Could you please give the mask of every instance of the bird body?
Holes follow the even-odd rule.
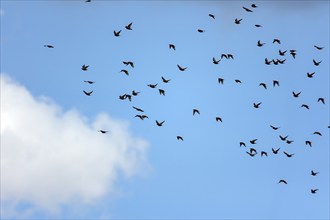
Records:
[[[84,71],[87,71],[89,67],[89,65],[84,65],[80,68]]]
[[[287,181],[286,181],[282,179],[281,180],[280,179],[278,183],[282,183],[287,184]]]
[[[54,46],[52,45],[44,45],[44,47],[50,48],[54,48]]]
[[[222,118],[220,117],[216,117],[216,122],[222,122]]]
[[[148,84],[147,86],[151,88],[157,88],[155,87],[159,84]]]
[[[107,133],[109,131],[103,130],[97,130],[103,134]]]
[[[259,108],[262,103],[263,102],[258,102],[260,103],[253,103],[254,108]]]
[[[141,119],[141,120],[145,120],[143,119],[148,118],[148,116],[144,115],[137,115],[134,117],[137,117]]]
[[[124,27],[128,30],[132,30],[131,25],[132,27],[132,22],[130,23],[126,26]]]
[[[176,49],[176,48],[174,44],[169,44],[169,49],[177,50]]]
[[[83,81],[86,83],[90,84],[94,84],[96,82],[92,81]]]
[[[316,176],[319,172],[314,172],[316,171],[311,170],[311,174],[312,176]]]
[[[259,41],[258,39],[257,45],[258,47],[262,47],[265,43],[261,43],[260,39]]]
[[[288,154],[288,153],[284,151],[283,153],[288,157],[291,157],[295,154]]]
[[[213,18],[214,20],[215,18],[215,16],[213,14],[209,14],[209,17]]]
[[[172,79],[168,79],[168,80],[163,77],[161,77],[163,82],[166,83],[167,83]]]
[[[133,108],[134,109],[140,112],[144,112],[145,111],[141,109],[134,106],[132,106]]]
[[[252,144],[256,144],[256,141],[259,139],[252,139],[254,140],[250,140],[251,145]]]
[[[158,126],[163,126],[163,124],[165,121],[160,122],[156,120],[157,127]]]
[[[239,23],[243,20],[241,19],[237,19],[236,17],[235,22],[235,24],[241,24]]]
[[[165,96],[165,90],[161,89],[159,89],[159,94]]]
[[[134,67],[134,63],[131,61],[123,61],[123,64],[127,65],[125,66],[130,65],[133,69]]]
[[[93,92],[94,91],[87,92],[84,90],[83,89],[84,94],[88,96],[90,96]]]
[[[314,194],[319,190],[317,189],[311,189],[311,193]]]
[[[245,7],[241,7],[246,11],[249,12],[254,12],[252,10]]]
[[[272,152],[275,154],[279,154],[278,153],[280,149],[281,148],[276,149],[276,150],[272,148]]]
[[[180,71],[184,71],[188,68],[186,67],[182,67],[179,65],[176,66],[178,67]]]
[[[195,113],[200,114],[199,110],[197,109],[193,109],[193,115],[197,114]]]
[[[119,37],[121,32],[121,30],[117,31],[118,32],[115,31],[113,32],[115,37]]]
[[[176,140],[180,140],[183,141],[183,137],[179,136],[175,137],[178,139]]]

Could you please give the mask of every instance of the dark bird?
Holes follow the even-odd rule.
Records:
[[[235,24],[241,24],[239,23],[243,20],[241,19],[237,19],[236,17],[235,22]]]
[[[143,119],[148,118],[148,116],[144,115],[137,115],[134,117],[137,117],[141,119],[141,120],[145,120]]]
[[[161,77],[163,82],[166,83],[167,83],[172,79],[168,79],[168,80],[163,77]]]
[[[224,79],[222,78],[218,78],[218,83],[221,84],[219,83],[223,84],[224,83]]]
[[[253,12],[253,11],[245,7],[241,7],[246,11],[249,12]]]
[[[159,89],[159,94],[165,96],[165,90],[161,89]]]
[[[246,147],[246,144],[243,142],[241,142],[239,143],[240,147],[242,146]]]
[[[222,118],[220,117],[216,117],[216,122],[220,122],[218,121],[222,122]]]
[[[295,154],[288,154],[288,153],[284,151],[283,153],[288,157],[291,157]]]
[[[279,81],[275,80],[273,80],[273,87],[275,87],[275,85],[279,86]]]
[[[256,149],[252,148],[250,148],[250,153],[254,153],[257,154],[257,153]]]
[[[123,94],[125,95],[120,95],[119,98],[121,100],[125,100],[127,98],[127,94]]]
[[[267,88],[267,87],[265,83],[260,83],[259,86],[263,86],[266,90]]]
[[[260,39],[259,41],[258,39],[257,45],[258,47],[262,47],[265,43],[261,43]]]
[[[227,54],[221,54],[221,59],[225,58],[228,59],[228,58]]]
[[[86,83],[90,84],[94,84],[96,82],[92,81],[83,81]]]
[[[287,184],[287,181],[286,181],[282,179],[281,180],[280,179],[278,183],[282,183]]]
[[[134,63],[131,61],[123,61],[123,64],[127,65],[125,66],[130,65],[133,69],[134,67]]]
[[[273,130],[277,130],[281,127],[275,127],[271,125],[270,126]]]
[[[133,89],[132,94],[133,96],[137,96],[140,92],[138,92],[134,90]]]
[[[159,122],[156,120],[157,127],[158,126],[162,126],[165,121]]]
[[[286,60],[286,59],[283,60],[277,59],[277,62],[280,64],[284,64]]]
[[[279,154],[278,153],[280,149],[281,148],[276,149],[276,150],[272,148],[272,152],[275,154]]]
[[[286,143],[289,144],[293,143],[295,141],[291,140],[286,140]]]
[[[179,136],[175,137],[178,139],[176,140],[180,140],[183,141],[183,137]]]
[[[129,72],[127,70],[123,69],[119,72],[122,72],[128,76],[129,76]]]
[[[176,66],[178,67],[180,71],[184,71],[188,68],[186,67],[184,68],[179,65]]]
[[[279,55],[281,56],[285,56],[285,54],[287,51],[288,50],[283,51],[279,50]]]
[[[87,71],[89,66],[90,65],[82,65],[81,69],[84,71]]]
[[[279,39],[274,39],[273,42],[274,43],[282,44],[281,43]]]
[[[309,109],[309,106],[305,104],[302,104],[301,107],[303,107],[307,109]]]
[[[255,104],[257,103],[253,103],[254,108],[259,108],[259,106],[263,103],[261,102],[259,103]]]
[[[317,61],[313,59],[313,62],[315,66],[319,66],[322,61],[317,62]]]
[[[44,45],[44,47],[50,48],[54,48],[54,46],[50,45]]]
[[[307,77],[309,78],[313,78],[313,77],[315,73],[316,72],[313,72],[311,73],[307,72]]]
[[[213,56],[213,64],[219,64],[219,63],[221,59],[220,60],[216,60],[215,56],[214,58]]]
[[[272,62],[273,61],[269,61],[266,57],[265,59],[265,63],[266,65],[270,65]]]
[[[254,140],[250,140],[251,145],[252,144],[256,144],[256,141],[259,139],[252,139]]]
[[[213,14],[209,14],[210,17],[214,19],[215,19],[215,16]]]
[[[262,27],[262,25],[256,24],[255,23],[255,27]]]
[[[228,59],[234,59],[233,55],[231,54],[227,54]]]
[[[321,103],[325,104],[325,102],[324,98],[318,98],[318,101],[316,102],[323,102]]]
[[[301,92],[296,93],[293,91],[292,93],[295,98],[298,98],[301,93]]]
[[[263,151],[261,151],[261,156],[267,156],[268,158],[268,156],[267,152]]]
[[[86,4],[87,3],[91,2],[91,0],[85,0]]]
[[[119,37],[121,32],[121,30],[117,31],[119,32],[114,31],[114,36]]]
[[[308,140],[306,142],[305,140],[305,145],[310,145],[308,146],[312,147],[312,142]]]
[[[145,111],[141,109],[134,106],[132,106],[133,108],[134,109],[140,112],[144,112]]]
[[[282,141],[287,141],[285,140],[289,137],[288,136],[282,137],[284,136],[279,135],[279,136]]]
[[[322,134],[320,132],[316,131],[312,134],[322,136]]]
[[[317,189],[311,189],[311,193],[314,194],[319,190]]]
[[[314,45],[315,48],[319,50],[321,50],[325,47],[321,47]]]
[[[296,55],[296,51],[294,50],[290,50],[290,53],[295,60]]]
[[[174,44],[169,44],[169,49],[177,50],[176,49],[176,48]]]
[[[155,87],[159,84],[158,83],[156,84],[148,84],[147,86],[151,88],[157,88]]]
[[[206,31],[201,29],[200,29],[196,30],[200,33],[202,33]]]
[[[274,65],[278,65],[279,63],[279,61],[277,60],[272,59],[272,61]]]
[[[237,83],[241,83],[241,81],[237,79],[234,81]]]
[[[125,99],[127,98],[130,102],[132,97],[133,96],[126,94],[125,95],[126,98]]]
[[[197,114],[195,113],[200,114],[199,110],[197,109],[193,109],[193,115]]]
[[[128,30],[132,30],[131,25],[132,27],[132,22],[130,23],[126,26],[124,27]]]
[[[246,151],[246,153],[250,155],[252,157],[254,157],[256,154],[251,153]]]
[[[94,91],[87,92],[84,90],[82,91],[88,96],[90,96],[93,92]]]
[[[257,5],[253,4],[251,4],[252,9],[253,8],[257,8]]]
[[[312,176],[316,176],[319,172],[315,172],[312,170],[311,169],[311,174]]]
[[[100,132],[104,134],[108,132],[109,131],[103,130],[98,130],[98,132]]]

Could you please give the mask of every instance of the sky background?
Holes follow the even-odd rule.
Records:
[[[82,1],[1,1],[1,218],[20,219],[112,219],[329,219],[329,38],[329,1],[93,1],[89,3]],[[141,107],[150,118],[143,121],[134,117],[138,113],[131,106]],[[272,59],[287,59],[284,65],[264,65],[265,57]],[[142,92],[130,101],[117,98],[133,90]],[[233,54],[234,60],[222,59],[218,65],[212,63],[213,56],[219,59],[222,53]],[[259,152],[254,158],[245,153],[252,146]],[[289,145],[279,139],[279,134],[295,141]],[[250,13],[243,10],[242,5],[251,9],[252,2],[259,6]],[[126,67],[122,61],[134,61],[135,68]],[[289,50],[284,57],[278,55],[278,49]],[[290,49],[298,50],[296,60],[289,53]],[[270,148],[281,148],[278,156],[272,153]],[[192,116],[192,108],[198,108],[201,114]],[[158,87],[167,91],[165,96],[159,96]],[[121,30],[121,37],[114,37],[113,30]],[[165,120],[164,126],[157,127],[155,121]],[[281,82],[279,87],[272,87],[273,79]],[[291,158],[285,157],[283,151],[296,154]],[[176,51],[168,49],[169,42],[176,45]],[[88,71],[81,71],[82,64],[90,65]],[[260,109],[253,108],[254,102],[262,102]],[[167,84],[162,83],[161,76],[172,80]],[[94,91],[89,98],[84,94],[83,90]],[[301,92],[299,98],[292,97],[292,91]],[[185,72],[178,71],[177,64],[187,68]],[[313,78],[307,78],[306,72],[316,72]],[[311,187],[320,189],[315,195],[310,193]],[[131,31],[124,29],[129,22],[133,22]],[[268,157],[259,157],[262,150],[268,152]],[[286,179],[288,185],[278,184],[279,179]],[[310,175],[312,169],[321,173],[314,177]],[[313,59],[323,62],[318,66],[313,66]],[[146,84],[157,84],[157,89],[150,89]],[[304,144],[306,140],[312,141],[312,149]],[[235,18],[242,18],[240,26],[234,23]],[[316,100],[321,97],[325,98],[325,106]],[[274,38],[280,39],[282,44],[272,44]],[[257,48],[258,39],[267,44]],[[263,82],[267,84],[267,91],[258,85]],[[218,84],[218,77],[224,78],[224,85]],[[248,142],[258,138],[257,144],[253,146]],[[309,104],[310,110],[299,107],[303,104]],[[108,134],[100,134],[99,129],[109,130]],[[118,72],[127,68],[129,76]],[[222,117],[223,123],[214,121],[217,116]],[[183,142],[175,139],[178,134],[184,138]],[[93,80],[95,84],[86,84],[83,80]],[[247,147],[239,147],[239,141],[245,142]],[[45,48],[45,44],[55,45],[53,49]],[[317,50],[314,45],[323,46],[324,50]],[[316,131],[322,132],[322,136],[312,135]],[[281,127],[276,132],[270,125]],[[208,13],[215,14],[215,19],[209,18]],[[199,33],[196,29],[204,29],[205,33]],[[235,83],[235,79],[241,80],[241,84]]]

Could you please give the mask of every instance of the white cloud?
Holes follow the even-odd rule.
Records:
[[[28,202],[31,207],[25,210],[26,214],[35,210],[40,210],[52,213],[59,213],[61,205],[68,205],[73,201],[79,201],[83,204],[92,204],[115,190],[114,185],[119,173],[124,174],[127,178],[140,173],[147,167],[146,154],[148,142],[142,139],[133,137],[128,128],[128,123],[110,118],[107,114],[101,113],[91,123],[76,110],[64,112],[59,106],[44,98],[34,98],[27,89],[13,81],[9,76],[1,74],[1,205],[2,216],[13,215],[22,202]],[[98,129],[110,130],[107,134],[97,133]]]

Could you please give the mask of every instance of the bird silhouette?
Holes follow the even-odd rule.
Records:
[[[269,61],[266,57],[265,59],[265,63],[266,65],[270,65],[272,62],[273,61]]]
[[[317,189],[311,189],[311,193],[314,194],[319,190]]]
[[[228,59],[228,58],[227,54],[221,54],[221,59],[225,58]]]
[[[117,31],[119,32],[114,31],[113,34],[114,32],[114,36],[119,37],[120,36],[121,30]]]
[[[283,152],[287,157],[291,157],[295,154],[288,154],[287,152],[283,151]]]
[[[325,104],[325,99],[323,98],[318,98],[318,101],[316,102],[323,102],[321,103]]]
[[[101,132],[103,134],[107,133],[109,131],[103,130],[98,130],[98,132]]]
[[[220,117],[216,117],[216,122],[222,122],[222,118]]]
[[[286,140],[286,143],[289,144],[293,143],[295,141],[291,140]]]
[[[254,108],[259,108],[262,103],[263,102],[258,102],[260,103],[255,104],[257,103],[253,103]]]
[[[50,48],[54,48],[54,46],[52,45],[44,45],[44,47]]]
[[[289,137],[288,136],[282,137],[284,136],[279,135],[279,136],[282,141],[287,141],[285,140]]]
[[[159,84],[158,83],[156,84],[148,84],[147,86],[151,88],[157,88],[155,87]]]
[[[240,80],[236,79],[235,82],[238,83],[242,83]]]
[[[177,50],[176,49],[176,48],[174,44],[169,44],[169,49]]]
[[[292,93],[295,98],[298,98],[301,93],[301,92],[296,93],[293,91]]]
[[[263,26],[259,24],[255,24],[255,27],[261,27]]]
[[[325,47],[321,47],[314,45],[315,48],[319,50],[321,50]]]
[[[254,157],[256,154],[251,153],[246,151],[246,153],[250,155],[252,157]]]
[[[311,174],[312,176],[316,176],[319,172],[314,172],[316,171],[311,170]]]
[[[242,146],[246,147],[246,144],[243,142],[241,142],[239,143],[240,147]]]
[[[193,115],[197,114],[195,113],[200,114],[199,110],[197,109],[193,109]]]
[[[307,109],[309,109],[309,106],[305,104],[302,104],[301,107],[303,107]]]
[[[134,116],[137,117],[141,119],[142,120],[144,120],[146,118],[150,119],[147,117],[149,116],[143,115],[138,115]]]
[[[213,64],[219,64],[219,63],[221,59],[220,60],[216,60],[215,56],[214,58],[213,56]]]
[[[308,146],[312,147],[312,142],[308,140],[306,142],[305,140],[305,145],[310,145]]]
[[[246,11],[249,12],[253,12],[253,11],[245,7],[241,7]]]
[[[181,136],[177,136],[177,138],[176,136],[177,140],[179,140],[183,141],[183,137]]]
[[[250,153],[254,153],[257,154],[257,152],[255,148],[250,148]]]
[[[123,69],[119,72],[122,72],[128,76],[129,76],[129,74],[128,70]]]
[[[133,96],[137,96],[140,92],[138,92],[134,90],[133,89],[132,94]]]
[[[96,82],[92,81],[83,81],[86,83],[90,84],[94,84]]]
[[[251,4],[251,7],[256,8],[257,8],[257,5],[255,4]]]
[[[169,80],[165,79],[163,76],[161,77],[163,82],[166,83],[167,83],[172,79],[167,79]]]
[[[275,85],[279,86],[279,81],[275,80],[273,80],[273,87],[275,87]]]
[[[82,65],[81,69],[84,71],[87,71],[89,67],[89,65]]]
[[[261,43],[260,39],[259,41],[258,39],[257,45],[258,47],[262,47],[265,43]]]
[[[313,72],[311,73],[307,72],[307,77],[309,78],[313,78],[313,77],[315,73],[316,72]]]
[[[177,65],[177,67],[178,67],[180,71],[184,71],[188,68],[186,66],[185,68],[180,66],[181,65]]]
[[[213,18],[214,20],[215,18],[215,16],[213,14],[209,14],[209,17]]]
[[[264,83],[260,83],[259,86],[263,86],[265,90],[266,88],[267,90],[267,85]]]
[[[231,54],[227,54],[228,59],[234,59],[233,55]]]
[[[127,65],[125,66],[130,65],[133,69],[134,67],[134,63],[131,61],[123,61],[123,64]]]
[[[160,122],[156,120],[157,127],[158,126],[163,126],[163,124],[165,121]]]
[[[254,140],[250,140],[251,145],[252,144],[256,144],[256,141],[259,139],[252,139]]]
[[[322,136],[322,134],[320,132],[316,131],[312,134]]]
[[[87,3],[91,2],[91,0],[85,0],[86,4]]]
[[[132,22],[130,23],[126,26],[124,27],[128,30],[132,30],[131,25],[132,27]]]
[[[280,149],[281,148],[276,149],[276,150],[272,148],[272,152],[275,154],[279,154],[278,153]]]
[[[206,31],[202,29],[200,29],[196,30],[200,33],[204,33]]]
[[[218,83],[221,84],[219,83],[223,84],[224,83],[224,79],[222,78],[218,78]]]
[[[268,158],[268,156],[267,152],[263,151],[261,151],[261,158],[263,156],[267,156]]]
[[[296,55],[296,51],[294,50],[290,50],[290,53],[295,60]]]
[[[272,59],[272,61],[274,65],[278,65],[279,63],[279,61],[277,60]]]
[[[281,127],[275,127],[271,125],[270,126],[273,130],[277,130]]]
[[[140,112],[144,112],[145,111],[141,109],[134,106],[132,106],[133,108],[134,109]]]
[[[279,50],[279,55],[281,56],[285,56],[285,54],[287,51],[288,50],[283,51]]]
[[[322,61],[317,62],[317,61],[313,59],[313,63],[315,66],[319,66]]]
[[[88,96],[90,96],[93,92],[94,91],[87,92],[84,90],[83,89],[84,94]]]
[[[165,90],[161,89],[159,89],[159,94],[165,96]]]
[[[281,44],[281,41],[279,39],[275,39],[274,38],[273,43],[276,43]]]
[[[241,24],[239,23],[243,20],[241,19],[237,19],[236,17],[235,22],[235,24]]]
[[[277,62],[280,64],[284,64],[286,60],[286,59],[283,60],[277,59]]]
[[[278,184],[281,183],[287,184],[287,181],[282,179],[280,180],[279,180]]]

